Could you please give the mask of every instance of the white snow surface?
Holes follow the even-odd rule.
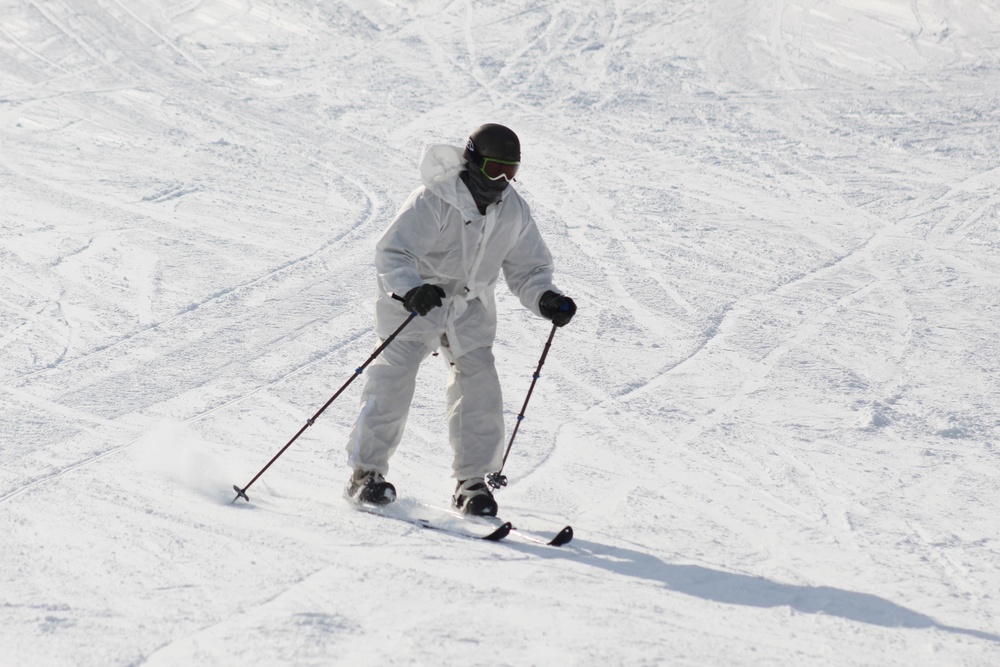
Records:
[[[1000,155],[1000,5],[969,0],[509,0],[0,0],[0,664],[5,666],[274,665],[1000,665]],[[466,540],[359,513],[344,502],[345,445],[362,383],[354,383],[249,490],[250,504],[230,500],[373,351],[374,243],[418,180],[417,161],[426,142],[460,142],[483,121],[507,123],[522,137],[524,163],[517,182],[557,260],[557,281],[580,305],[573,323],[558,331],[506,468],[511,484],[497,494],[504,515],[540,532],[573,523],[578,538],[566,548]],[[443,409],[446,365],[434,357],[424,366],[406,435],[389,473],[404,500],[446,504],[453,488]],[[498,358],[511,430],[550,329],[500,286]]]

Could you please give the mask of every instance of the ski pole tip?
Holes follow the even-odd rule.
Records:
[[[507,477],[498,471],[487,475],[488,485],[497,490],[508,485]]]
[[[232,502],[235,503],[237,499],[241,497],[249,503],[249,499],[246,494],[244,489],[240,489],[237,485],[233,485],[233,488],[237,495],[234,498]]]

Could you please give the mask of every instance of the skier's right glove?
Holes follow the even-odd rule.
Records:
[[[553,291],[549,290],[542,295],[539,301],[539,308],[542,315],[553,322],[554,326],[561,327],[569,323],[576,311],[576,306],[574,301],[568,297],[558,294]]]
[[[445,291],[439,286],[430,284],[423,284],[408,291],[403,298],[403,305],[408,311],[417,313],[421,316],[424,316],[434,308],[442,306],[445,295]]]

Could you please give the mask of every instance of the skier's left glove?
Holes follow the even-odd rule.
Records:
[[[569,323],[576,311],[576,307],[575,303],[571,298],[558,294],[553,291],[549,290],[542,295],[539,301],[539,308],[542,315],[546,318],[551,320],[555,326],[560,327],[564,326]]]

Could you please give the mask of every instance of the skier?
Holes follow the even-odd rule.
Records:
[[[576,304],[552,283],[553,262],[525,201],[510,187],[520,164],[520,144],[515,132],[499,124],[485,124],[473,131],[465,148],[447,145],[429,145],[423,150],[420,167],[422,186],[411,193],[376,246],[375,264],[377,272],[376,331],[383,341],[411,312],[419,314],[369,368],[361,399],[361,410],[347,443],[348,463],[354,470],[346,491],[349,497],[377,505],[395,501],[395,487],[385,480],[389,462],[402,437],[420,363],[438,349],[451,367],[447,390],[447,416],[456,487],[452,506],[470,515],[496,516],[497,505],[483,477],[501,467],[504,438],[503,403],[492,349],[497,323],[494,289],[502,269],[508,286],[526,308],[562,327],[570,321],[576,310]]]

